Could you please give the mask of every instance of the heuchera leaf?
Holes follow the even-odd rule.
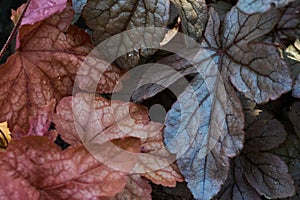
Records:
[[[93,31],[93,36],[94,40],[97,44],[109,37],[125,30],[147,26],[164,27],[168,21],[169,1],[165,0],[159,0],[154,2],[148,0],[138,1],[136,0],[118,1],[107,0],[103,1],[97,0],[88,0],[87,4],[83,11],[83,16],[86,21],[86,23]]]
[[[295,1],[287,6],[287,8],[285,8],[277,25],[276,24],[275,30],[278,34],[279,38],[291,41],[295,41],[298,38],[300,38],[300,1],[296,1],[298,0]]]
[[[200,56],[196,55],[193,60],[188,60],[201,71],[207,60],[214,59],[216,65],[218,65],[224,81],[230,81],[235,88],[246,96],[257,103],[262,103],[279,98],[282,94],[291,90],[292,81],[288,67],[285,62],[281,59],[277,48],[273,45],[255,41],[254,40],[270,32],[280,18],[279,12],[273,9],[263,14],[247,15],[242,13],[234,6],[224,19],[222,30],[220,30],[221,23],[218,14],[211,8],[209,12],[209,18],[201,45],[210,54],[206,57],[203,53],[199,53]],[[158,72],[160,78],[157,82],[165,84],[167,82],[174,83],[179,77],[171,79],[163,77],[171,74]],[[135,100],[139,100],[151,96],[161,89],[154,88],[154,93],[147,91],[148,94],[143,94],[144,89],[138,92],[139,94],[135,96]],[[188,73],[195,73],[195,70],[191,69],[187,65],[183,65],[181,70],[184,75]],[[175,70],[180,71],[176,65],[171,63]],[[202,48],[199,52],[203,52]]]
[[[237,7],[243,12],[248,14],[261,13],[265,12],[272,8],[274,4],[277,8],[283,7],[291,2],[295,1],[293,0],[239,0],[237,4]]]
[[[119,193],[114,197],[110,198],[110,200],[124,200],[128,199],[133,200],[150,200],[152,199],[151,195],[151,191],[152,191],[151,187],[147,180],[141,177],[141,176],[137,174],[133,174],[128,177],[128,181],[123,191]]]
[[[55,14],[48,18],[33,25],[22,25],[19,31],[18,37],[20,42],[20,46],[13,55],[9,57],[6,63],[1,66],[0,72],[3,77],[0,81],[0,103],[1,107],[0,110],[1,120],[8,120],[11,129],[13,134],[15,133],[15,127],[22,128],[23,133],[28,133],[30,124],[30,120],[38,118],[39,110],[48,104],[53,99],[59,100],[66,95],[71,94],[75,76],[81,63],[92,48],[89,36],[85,31],[70,25],[73,15],[73,13],[68,6],[63,12]],[[99,92],[109,92],[113,90],[113,83],[119,76],[114,74],[114,66],[108,69],[110,73],[104,73],[98,87]],[[95,68],[103,68],[104,64],[98,63]],[[87,77],[86,73],[81,75]],[[95,70],[102,70],[91,68]]]
[[[228,177],[225,183],[222,187],[222,189],[219,193],[214,199],[217,200],[229,200],[227,199],[234,200],[242,200],[240,199],[249,200],[261,200],[260,195],[251,186],[247,181],[244,174],[244,170],[239,157],[238,158],[234,158],[234,160],[232,163],[230,172]]]
[[[200,41],[202,34],[202,33],[205,28],[206,23],[208,18],[208,13],[206,4],[204,0],[191,1],[185,0],[172,0],[170,1],[174,4],[177,9],[180,16],[183,33],[187,34],[190,37],[197,41]]]
[[[273,153],[281,157],[285,162],[288,166],[289,170],[289,172],[292,176],[295,182],[296,191],[296,195],[290,198],[287,199],[291,200],[295,200],[299,199],[300,195],[300,175],[299,171],[300,157],[300,142],[299,138],[295,135],[290,133],[287,139],[282,145],[277,148],[273,150]]]
[[[176,54],[172,55],[168,56],[158,60],[157,63],[168,66],[168,68],[164,68],[160,66],[152,66],[144,72],[141,79],[138,83],[137,88],[133,93],[131,97],[136,103],[154,96],[175,82],[181,77],[188,74],[197,73],[196,69],[192,65],[188,60],[181,57]],[[145,84],[147,83],[156,83],[154,84]],[[192,58],[189,59],[192,60]]]
[[[177,164],[195,198],[200,199],[210,199],[219,192],[221,186],[227,178],[229,167],[229,157],[232,157],[242,149],[243,143],[243,117],[240,103],[231,87],[226,84],[224,89],[232,97],[225,100],[222,98],[225,92],[220,89],[221,87],[216,88],[216,93],[212,94],[208,89],[205,81],[197,75],[191,83],[192,90],[187,89],[178,97],[178,101],[174,104],[167,115],[165,124],[166,126],[164,134],[166,146],[171,153],[177,153]],[[220,81],[216,75],[212,73],[208,73],[211,80],[208,84],[215,85],[220,85]],[[209,72],[210,68],[214,66],[210,64],[204,71]]]
[[[94,101],[90,102],[91,95],[80,93],[75,96],[73,107],[72,110],[72,97],[66,97],[62,99],[57,107],[57,112],[54,116],[54,122],[58,131],[63,139],[70,144],[82,143],[77,133],[76,128],[85,128],[86,132],[92,135],[85,135],[86,138],[93,138],[93,141],[100,144],[110,140],[128,137],[146,138],[154,136],[161,132],[162,126],[160,123],[150,122],[148,116],[148,110],[144,107],[130,102],[114,101],[110,101],[98,95]],[[95,106],[96,110],[95,115],[91,116],[90,110]],[[78,111],[81,115],[75,115]],[[73,112],[75,108],[76,113]],[[125,127],[131,127],[129,129]]]
[[[38,110],[36,117],[32,117],[29,119],[30,127],[29,131],[30,132],[26,133],[19,127],[15,126],[15,131],[14,138],[20,138],[26,136],[48,136],[50,139],[55,140],[56,136],[55,132],[50,132],[49,130],[53,116],[56,103],[55,100],[51,100],[50,102],[43,107],[42,108]]]
[[[244,151],[245,151],[249,148],[253,151],[258,151],[269,150],[276,147],[280,144],[284,142],[286,138],[286,132],[282,124],[270,114],[264,112],[255,117],[255,121],[251,123],[252,124],[247,127],[246,138],[247,146]],[[251,124],[248,121],[247,124]]]
[[[281,158],[276,155],[281,154],[283,155],[292,153],[288,150],[283,152],[278,150],[273,155],[269,150],[270,150],[284,142],[286,135],[283,125],[270,114],[263,112],[258,115],[254,113],[247,113],[253,115],[245,118],[252,120],[247,121],[245,148],[240,155],[232,160],[231,171],[231,175],[222,188],[216,199],[221,200],[231,199],[234,200],[244,199],[255,200],[261,200],[260,196],[263,195],[268,198],[272,199],[288,197],[293,195],[295,191],[292,178],[288,172],[288,168]],[[258,145],[253,145],[256,141]],[[257,116],[253,118],[254,114]]]
[[[1,185],[0,189],[1,199],[11,199],[10,193],[17,197],[23,195],[21,199],[72,199],[93,199],[113,196],[124,188],[127,181],[126,173],[115,171],[103,165],[93,158],[87,151],[83,145],[78,145],[63,151],[50,140],[46,137],[34,136],[29,136],[21,139],[12,141],[6,152],[1,153],[0,168],[1,177],[8,182],[1,181]],[[25,188],[29,198],[23,193]]]
[[[282,198],[294,195],[295,191],[292,178],[288,173],[288,167],[281,158],[265,150],[270,150],[278,146],[285,141],[286,133],[283,126],[275,119],[268,114],[264,113],[258,116],[246,129],[246,140],[245,147],[240,157],[244,168],[244,174],[247,180],[254,189],[261,195],[263,195],[268,198]],[[255,141],[258,145],[254,145]]]
[[[67,0],[46,0],[48,1],[42,0],[31,0],[27,10],[26,11],[22,20],[21,25],[21,26],[30,24],[32,25],[36,23],[44,20],[56,13],[61,12],[66,8],[67,4]]]
[[[95,44],[98,44],[111,36],[134,28],[151,27],[160,27],[165,28],[167,25],[169,17],[169,10],[170,4],[169,0],[157,0],[159,1],[145,0],[141,1],[135,0],[118,1],[110,0],[89,0],[83,11],[83,17],[87,25],[93,32],[93,40]],[[146,48],[139,50],[135,50],[117,59],[117,63],[120,68],[127,69],[135,66],[139,61],[141,56],[146,56],[151,55],[156,51]],[[126,41],[115,41],[114,46],[125,47],[135,47],[138,42],[133,34],[128,36]],[[152,35],[145,40],[154,44],[158,44],[163,39],[163,35],[152,32],[147,36]]]
[[[28,7],[25,14],[24,12],[24,15],[20,24],[20,28],[25,25],[32,25],[42,21],[52,16],[53,14],[62,12],[66,8],[67,4],[67,0],[60,0],[58,1],[54,0],[46,1],[32,0],[28,6]],[[17,9],[17,12],[12,12],[12,19],[15,23],[22,13],[26,5],[22,5],[21,7]],[[16,39],[16,48],[20,48],[20,43],[19,39],[21,37],[19,32]],[[26,29],[22,31],[26,33]]]
[[[161,184],[165,186],[174,187],[177,181],[182,181],[182,177],[177,168],[176,165],[172,164],[175,159],[164,147],[162,135],[162,126],[160,123],[149,121],[147,108],[136,104],[118,101],[109,101],[102,97],[97,97],[94,101],[96,109],[96,114],[95,118],[90,116],[92,114],[88,111],[93,105],[89,103],[89,95],[83,94],[76,94],[74,106],[75,104],[75,110],[80,109],[80,116],[74,120],[74,113],[72,109],[72,97],[66,97],[62,99],[57,107],[57,112],[54,116],[54,121],[57,129],[63,140],[70,144],[82,143],[78,134],[83,134],[76,131],[76,126],[84,128],[89,135],[84,135],[83,139],[88,140],[92,137],[92,143],[99,145],[111,140],[117,140],[130,137],[139,138],[141,141],[140,152],[137,156],[137,160],[132,162],[132,168],[131,173],[143,173],[141,174],[156,184]],[[77,97],[83,97],[84,101],[76,102]],[[127,146],[132,146],[133,144],[129,142]],[[102,150],[106,152],[104,148],[98,149],[98,151]],[[121,145],[125,141],[120,141]],[[127,108],[129,112],[126,111]]]
[[[1,106],[0,111],[2,119],[9,119],[9,125],[14,133],[14,126],[22,127],[24,132],[28,132],[30,118],[37,117],[39,110],[54,98],[58,99],[71,92],[72,86],[72,76],[75,76],[78,65],[91,48],[88,35],[77,28],[73,27],[68,28],[70,20],[72,19],[72,12],[66,9],[64,12],[53,16],[46,20],[35,25],[23,25],[19,31],[21,46],[13,55],[9,57],[7,62],[1,66],[0,70],[3,77],[0,82],[1,94],[0,100]]]
[[[221,48],[226,51],[225,54],[221,54],[222,62],[223,66],[228,68],[230,81],[237,89],[247,97],[259,103],[267,102],[270,99],[276,99],[283,93],[288,92],[291,88],[292,81],[289,75],[289,70],[285,63],[280,57],[277,48],[263,43],[251,43],[252,40],[261,36],[269,32],[273,28],[279,17],[275,9],[263,14],[249,15],[242,14],[235,8],[233,8],[226,17],[224,24],[224,29]],[[208,47],[213,48],[215,43],[208,42]]]
[[[257,153],[252,152],[245,155],[243,162],[245,169],[245,175],[247,179],[251,186],[255,188],[258,193],[265,196],[265,197],[274,199],[292,196],[296,193],[295,192],[294,183],[292,178],[288,172],[288,168],[286,164],[281,160],[281,158],[273,154],[265,152]]]
[[[179,170],[175,163],[174,164],[175,156],[170,154],[165,148],[163,141],[162,132],[150,138],[146,138],[142,139],[141,149],[141,153],[137,157],[138,162],[133,168],[131,172],[134,173],[139,173],[143,172],[141,175],[152,181],[153,183],[158,184],[169,187],[175,187],[177,182],[183,181],[183,178],[179,171]]]
[[[203,47],[212,51],[211,55],[217,63],[215,64],[200,63],[201,69],[207,77],[214,77],[214,79],[210,78],[211,83],[197,75],[191,83],[193,90],[186,89],[178,98],[179,103],[175,103],[172,108],[168,113],[165,124],[165,142],[168,149],[172,153],[177,153],[177,163],[181,172],[184,176],[195,198],[209,199],[218,193],[227,176],[229,167],[229,162],[228,157],[232,157],[241,150],[243,141],[243,117],[240,103],[230,84],[226,82],[229,79],[238,90],[247,96],[259,103],[280,97],[281,93],[289,91],[291,87],[291,80],[289,76],[288,68],[280,58],[276,48],[270,47],[264,44],[251,44],[252,40],[269,32],[273,27],[279,18],[278,14],[274,10],[262,15],[258,14],[249,16],[239,12],[235,6],[227,15],[225,19],[223,31],[219,34],[220,21],[216,12],[211,8],[210,15],[204,37]],[[216,140],[218,141],[205,158],[200,158],[201,152],[201,148],[205,145],[210,146],[209,142]],[[216,128],[212,124],[223,124],[222,121],[214,121],[213,112],[216,112],[226,116],[224,126]],[[225,85],[225,92],[220,89],[214,90],[215,100],[206,87],[218,85],[218,83]],[[220,82],[220,77],[210,73],[215,70],[217,64],[224,82]],[[217,130],[221,132],[220,138],[215,139],[217,133],[210,130]],[[228,97],[225,101],[221,98],[226,92]],[[274,59],[278,62],[274,66]],[[195,92],[195,97],[191,96]],[[193,163],[201,163],[196,165]]]

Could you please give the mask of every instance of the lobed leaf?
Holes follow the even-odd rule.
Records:
[[[89,103],[89,99],[90,95],[78,94],[74,100],[75,109],[72,111],[72,97],[63,98],[57,108],[57,112],[54,116],[54,120],[57,129],[63,139],[70,144],[75,144],[83,142],[89,146],[89,150],[97,155],[101,152],[102,155],[107,155],[103,159],[111,157],[117,151],[112,147],[117,146],[128,151],[127,147],[132,149],[135,145],[135,140],[128,140],[133,137],[141,141],[138,145],[135,153],[139,153],[130,161],[126,155],[121,153],[125,158],[116,157],[108,164],[116,164],[115,162],[121,163],[120,159],[125,162],[127,162],[128,168],[132,173],[139,173],[157,184],[161,184],[165,186],[174,187],[177,181],[182,181],[182,177],[177,168],[173,163],[175,159],[164,147],[162,135],[162,128],[161,124],[149,121],[147,110],[143,107],[135,104],[118,101],[109,101],[101,97],[97,97],[94,101],[96,108],[95,116],[91,116],[90,110],[94,105]],[[109,141],[113,141],[113,145],[110,145]],[[81,115],[75,115],[77,111]],[[78,100],[81,97],[83,101]]]
[[[122,32],[135,28],[150,27],[160,27],[165,28],[167,25],[169,17],[169,10],[170,4],[168,0],[160,0],[156,1],[146,0],[141,1],[135,0],[120,1],[106,0],[89,0],[86,5],[83,11],[83,17],[85,20],[87,25],[93,32],[93,40],[96,45],[108,38],[119,33],[124,35],[120,41],[113,41],[115,42],[114,46],[121,48],[125,47],[127,49],[134,49],[132,50],[124,56],[117,59],[118,66],[124,69],[128,69],[138,64],[141,56],[145,57],[154,53],[155,51],[147,48],[147,46],[140,50],[135,50],[138,41],[136,36],[127,34]],[[147,38],[145,41],[150,43],[159,45],[159,42],[163,39],[163,35],[155,33],[155,31],[150,33],[144,33]],[[115,54],[118,50],[118,48],[112,53]]]
[[[241,160],[244,170],[244,175],[251,186],[261,195],[263,195],[268,198],[282,198],[294,195],[295,191],[292,178],[288,172],[288,167],[280,157],[271,153],[265,151],[273,149],[285,141],[286,133],[282,125],[270,115],[264,112],[259,115],[247,126],[245,148],[241,156]],[[258,146],[254,145],[255,141]]]
[[[222,189],[219,193],[214,199],[219,200],[229,200],[227,199],[236,200],[244,199],[247,200],[259,200],[261,199],[259,194],[251,186],[247,181],[244,174],[244,169],[241,162],[239,157],[235,158],[233,162],[232,161],[231,169],[229,175],[225,183],[222,187]]]
[[[247,179],[251,186],[255,188],[258,193],[265,196],[265,197],[274,199],[292,196],[296,193],[295,192],[294,183],[292,178],[288,172],[288,168],[286,164],[277,156],[273,154],[269,153],[262,152],[260,153],[250,153],[244,156],[245,175]]]
[[[279,145],[285,141],[287,134],[285,130],[283,125],[276,119],[271,115],[263,112],[258,116],[255,119],[247,128],[246,135],[247,146],[246,149],[250,148],[253,151],[258,151],[269,150],[279,146]]]
[[[215,66],[211,64],[205,69],[208,80],[203,80],[198,74],[191,83],[192,88],[188,88],[178,97],[178,101],[173,105],[166,118],[164,136],[166,146],[171,153],[176,153],[178,166],[195,198],[204,199],[210,199],[219,192],[221,186],[227,178],[229,167],[229,157],[232,157],[241,150],[243,141],[243,117],[239,100],[236,98],[227,99],[222,88],[218,75],[214,74],[214,70],[209,68]],[[226,85],[224,89],[232,95],[233,90]],[[214,90],[209,90],[209,86],[215,86]]]
[[[5,172],[4,179],[9,180],[7,183],[2,182],[0,194],[5,194],[15,193],[15,196],[21,196],[24,192],[23,187],[29,189],[27,194],[34,194],[27,199],[92,199],[113,196],[124,188],[127,181],[126,173],[115,171],[103,165],[96,160],[88,153],[83,145],[78,145],[63,151],[51,141],[45,137],[30,136],[12,142],[5,153],[1,153],[1,172]],[[21,185],[22,187],[14,188],[12,184]],[[26,198],[26,194],[22,199]],[[6,199],[4,195],[2,199]]]
[[[137,164],[132,169],[131,173],[142,173],[141,175],[152,181],[153,183],[158,184],[169,187],[175,187],[177,182],[183,181],[183,177],[180,173],[178,168],[174,162],[175,160],[175,156],[170,154],[165,148],[163,141],[162,132],[150,138],[142,139],[141,143],[141,152],[138,156],[137,160]]]
[[[54,99],[58,101],[63,97],[72,93],[72,89],[77,71],[84,59],[92,48],[88,34],[74,26],[69,26],[73,17],[73,13],[68,6],[63,12],[55,14],[44,20],[32,25],[22,25],[19,30],[19,37],[20,46],[13,55],[9,57],[6,63],[2,65],[0,71],[3,77],[0,81],[1,94],[0,101],[1,108],[0,109],[1,120],[8,120],[13,135],[21,126],[22,132],[28,133],[31,121],[29,120],[38,118],[40,110]],[[113,84],[119,75],[112,75],[108,77],[105,75],[118,74],[117,69],[114,73],[114,67],[111,67],[108,74],[104,74],[98,86],[100,92],[107,92],[113,90]],[[103,61],[91,68],[95,70],[104,66]],[[78,74],[86,77],[90,74]],[[104,80],[108,80],[104,86]]]

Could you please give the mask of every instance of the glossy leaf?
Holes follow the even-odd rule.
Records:
[[[237,4],[237,7],[242,11],[248,14],[261,13],[265,12],[269,10],[274,6],[279,7],[277,8],[283,7],[294,1],[295,0],[239,0]]]
[[[88,197],[92,199],[112,196],[121,191],[124,187],[127,181],[126,173],[115,171],[103,165],[96,160],[88,153],[83,145],[79,145],[75,147],[71,147],[63,151],[50,140],[45,137],[32,136],[13,141],[5,153],[1,153],[1,172],[5,172],[4,176],[4,180],[10,180],[7,182],[2,182],[0,189],[2,195],[12,193],[16,196],[20,196],[24,194],[24,188],[27,188],[29,199],[83,199]],[[5,196],[3,196],[3,199],[12,199]],[[21,199],[26,199],[26,195]],[[16,183],[17,188],[13,187]],[[110,187],[112,183],[114,187]]]

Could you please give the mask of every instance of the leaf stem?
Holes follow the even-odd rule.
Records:
[[[16,24],[10,34],[6,42],[1,50],[0,54],[0,58],[1,60],[3,56],[8,47],[9,44],[12,40],[14,36],[17,31],[17,30],[21,23],[23,17],[29,5],[31,0],[27,0],[27,2],[25,8],[19,18]]]

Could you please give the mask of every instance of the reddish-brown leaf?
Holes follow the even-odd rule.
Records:
[[[98,95],[95,100],[92,100],[93,96],[80,93],[75,96],[75,98],[69,97],[62,99],[57,107],[57,112],[54,116],[54,122],[59,133],[65,141],[71,144],[81,143],[79,133],[82,137],[85,132],[84,139],[93,138],[93,143],[101,144],[110,140],[128,137],[147,138],[161,133],[162,124],[149,121],[147,108],[130,102],[110,101]],[[95,105],[95,113],[92,112]],[[72,107],[72,100],[73,102],[73,110]]]
[[[20,199],[93,199],[97,198],[114,196],[118,192],[122,191],[127,181],[127,177],[125,173],[116,171],[105,166],[97,161],[88,153],[83,145],[78,145],[63,151],[50,140],[45,137],[29,136],[19,140],[15,140],[11,143],[6,152],[1,153],[0,168],[1,174],[7,182],[0,181],[1,185],[0,189],[1,199],[12,199],[8,194],[13,194],[17,197],[24,194],[24,187],[28,194],[29,198],[25,195]]]
[[[2,121],[8,120],[11,129],[13,134],[16,132],[15,127],[21,127],[24,133],[28,133],[30,126],[30,119],[34,119],[38,118],[38,114],[43,107],[50,103],[50,100],[54,99],[59,100],[66,95],[71,94],[75,76],[80,65],[92,48],[89,36],[86,32],[74,26],[70,26],[73,16],[73,12],[68,6],[63,12],[52,15],[43,21],[39,21],[33,25],[23,24],[19,30],[18,38],[20,43],[19,47],[13,55],[9,57],[7,62],[1,66],[0,72],[2,76],[0,83],[0,115]],[[118,72],[114,73],[114,67],[109,67],[109,73],[103,75],[98,88],[98,92],[105,92],[112,91],[113,87],[110,81],[106,82],[105,80],[110,80],[115,83],[118,78]],[[103,70],[104,60],[99,63],[95,63],[88,69]],[[85,77],[89,77],[89,74],[81,74]],[[37,13],[42,12],[39,8],[33,7],[38,9]]]
[[[142,175],[156,184],[160,184],[164,186],[171,187],[175,187],[177,182],[183,181],[183,177],[180,173],[178,168],[174,162],[176,160],[175,155],[170,154],[165,148],[163,141],[162,132],[161,132],[150,138],[142,139],[141,152],[138,156],[137,160],[138,160],[137,164],[133,167],[132,172],[135,173],[142,173]]]
[[[32,136],[47,136],[54,141],[57,135],[55,131],[50,132],[49,130],[53,116],[56,103],[55,100],[51,100],[48,104],[39,109],[36,116],[29,119],[30,127],[28,134],[24,132],[21,127],[15,126],[14,138],[18,138],[31,135]]]
[[[110,198],[110,200],[127,200],[125,199],[132,200],[150,200],[152,199],[151,194],[152,189],[147,180],[141,177],[141,176],[137,174],[133,174],[129,176],[128,181],[123,191],[119,193],[114,197]]]
[[[97,97],[91,102],[90,99],[91,95],[77,94],[73,101],[73,111],[72,108],[72,97],[67,97],[61,100],[57,108],[57,112],[54,116],[54,120],[58,132],[65,141],[71,144],[81,143],[80,137],[88,147],[90,151],[97,155],[101,152],[101,156],[105,155],[105,158],[101,157],[101,159],[107,159],[116,156],[109,163],[115,165],[116,163],[127,162],[126,167],[133,173],[140,173],[153,182],[157,184],[161,184],[165,186],[175,186],[177,181],[182,181],[182,178],[175,164],[173,164],[176,158],[166,150],[163,143],[162,132],[162,124],[149,121],[147,109],[140,105],[118,101],[109,101],[101,97]],[[114,147],[116,146],[130,152],[136,152],[136,146],[140,153],[130,158]],[[94,114],[91,112],[94,105],[96,109]],[[126,170],[124,165],[122,170]]]
[[[0,192],[0,199],[5,200],[12,200],[10,199],[19,200],[38,200],[40,195],[38,190],[30,185],[27,181],[9,176],[8,175],[6,171],[2,169],[0,169],[0,177],[1,175],[0,184],[1,185]]]
[[[8,60],[5,64],[1,66],[0,72],[2,75],[0,82],[1,93],[0,102],[0,113],[2,120],[8,119],[9,125],[12,129],[13,135],[15,126],[22,127],[24,132],[28,132],[29,126],[30,118],[36,118],[40,109],[44,106],[49,103],[51,99],[55,98],[59,99],[72,91],[73,78],[81,61],[91,48],[88,35],[83,31],[71,26],[68,28],[73,16],[72,11],[66,9],[64,12],[53,16],[46,20],[35,25],[23,25],[19,31],[20,47]]]

